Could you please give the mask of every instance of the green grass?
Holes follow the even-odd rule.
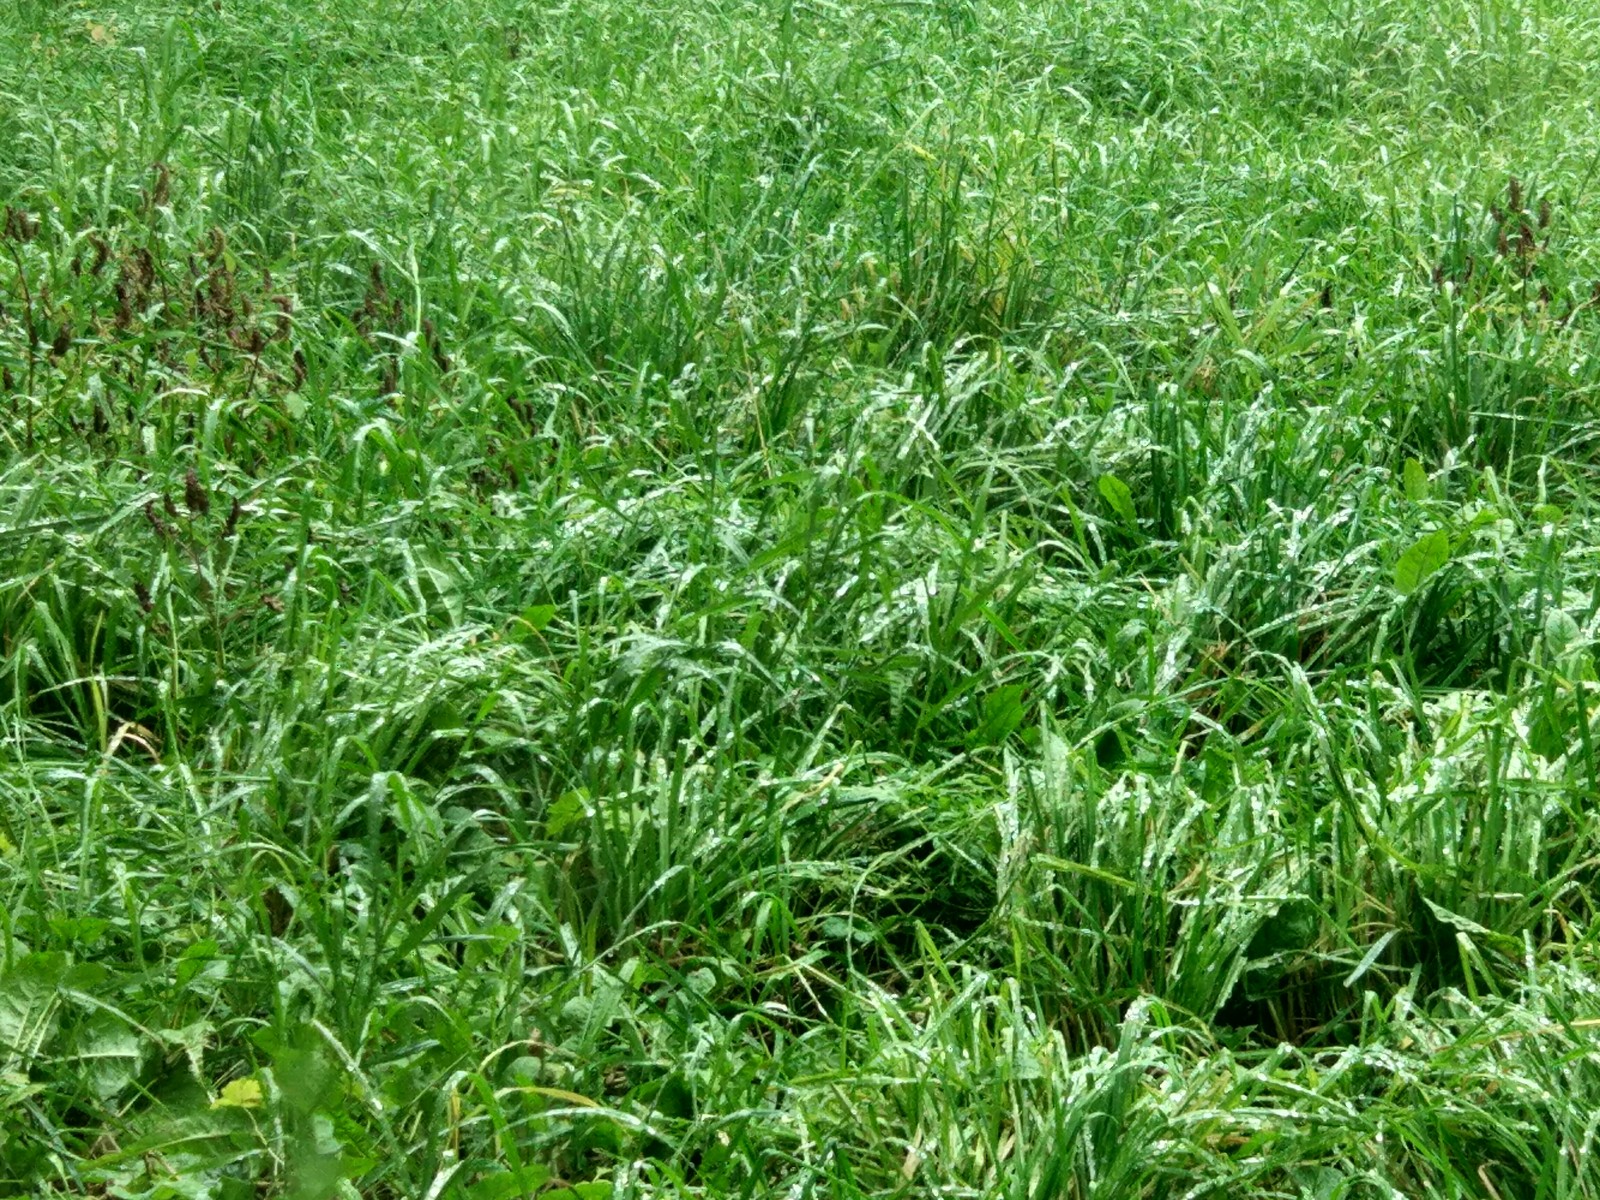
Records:
[[[0,1194],[135,1197],[922,1197],[1578,1200],[1600,1196],[1600,820],[1595,646],[1600,637],[1600,21],[1581,0],[910,0],[898,4],[299,0],[3,0],[0,14],[0,796]]]

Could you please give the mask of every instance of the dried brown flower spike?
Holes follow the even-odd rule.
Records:
[[[38,222],[24,210],[6,206],[4,213],[3,235],[6,240],[22,243],[32,242],[38,233]]]
[[[185,502],[192,516],[204,516],[210,511],[210,499],[195,470],[192,466],[187,470],[185,478]]]

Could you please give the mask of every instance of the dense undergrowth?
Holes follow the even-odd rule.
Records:
[[[1321,5],[1316,0],[633,3],[5,0],[0,41],[0,1193],[170,1197],[854,1196],[1579,1198],[1600,1195],[1595,644],[1600,624],[1597,18],[1573,0]]]

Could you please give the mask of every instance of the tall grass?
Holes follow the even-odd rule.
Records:
[[[1596,911],[1597,297],[1593,91],[1600,25],[1565,0],[1443,4],[943,2],[660,5],[238,0],[97,8],[15,0],[0,35],[0,1193],[172,1197],[850,1196],[1571,1198],[1600,1194]]]

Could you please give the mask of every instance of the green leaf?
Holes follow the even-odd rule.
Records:
[[[545,836],[551,839],[558,839],[569,829],[587,819],[591,814],[586,797],[582,792],[570,791],[565,793],[549,806],[545,819]]]
[[[61,985],[69,971],[70,963],[66,955],[59,952],[39,952],[23,956],[0,980],[0,1069],[10,1069],[31,1062],[55,1032]]]
[[[520,620],[533,632],[541,632],[550,624],[558,611],[556,606],[552,604],[543,604],[526,607],[521,613]]]
[[[1403,468],[1403,487],[1406,498],[1413,502],[1422,502],[1429,498],[1430,491],[1429,478],[1422,464],[1416,458],[1406,458]]]
[[[263,1102],[263,1090],[259,1081],[253,1078],[239,1078],[231,1081],[224,1086],[220,1095],[212,1104],[212,1108],[259,1108]]]
[[[982,720],[969,739],[974,746],[995,746],[1004,742],[1021,724],[1025,715],[1022,700],[1024,693],[1024,684],[1010,684],[989,693],[984,702]]]
[[[1394,569],[1394,585],[1402,595],[1411,595],[1431,576],[1448,562],[1451,550],[1449,536],[1444,530],[1437,530],[1420,539],[1402,554]]]
[[[1131,491],[1127,484],[1112,474],[1102,474],[1096,483],[1099,493],[1116,515],[1130,525],[1137,525],[1137,515]]]
[[[180,988],[188,985],[209,966],[214,962],[219,951],[219,943],[213,939],[203,939],[190,944],[179,957],[176,967],[176,980]]]
[[[471,1200],[517,1200],[539,1194],[540,1189],[550,1177],[550,1169],[536,1164],[526,1164],[515,1170],[499,1169],[485,1175],[466,1189],[466,1196]]]
[[[1576,620],[1567,612],[1558,608],[1552,608],[1546,613],[1543,632],[1545,644],[1551,652],[1558,655],[1566,652],[1581,637],[1581,628]]]
[[[548,1191],[541,1193],[543,1200],[609,1200],[613,1193],[613,1185],[608,1181],[594,1180]]]
[[[1563,707],[1548,698],[1536,704],[1531,710],[1527,738],[1529,747],[1547,761],[1554,761],[1567,752],[1570,744],[1573,721]]]
[[[108,1012],[101,1011],[91,1015],[76,1034],[72,1052],[74,1060],[84,1073],[84,1080],[100,1101],[107,1101],[118,1095],[136,1081],[144,1065],[146,1050],[143,1041],[127,1023]]]
[[[198,1081],[203,1075],[203,1057],[207,1042],[214,1031],[206,1020],[200,1020],[180,1028],[154,1031],[157,1041],[169,1051],[181,1052],[187,1061],[191,1075]]]

